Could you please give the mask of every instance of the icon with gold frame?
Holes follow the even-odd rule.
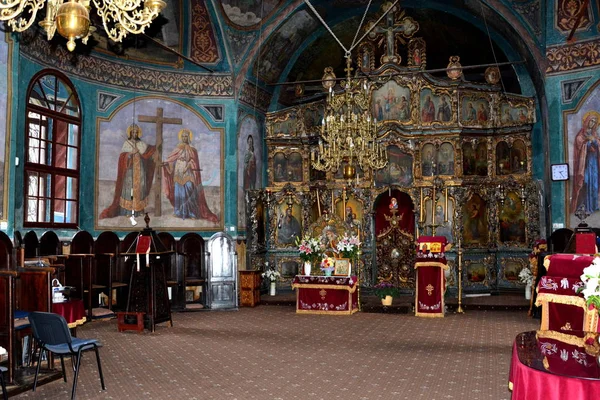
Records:
[[[350,259],[344,258],[340,258],[335,260],[333,276],[350,276],[351,268],[350,263]]]

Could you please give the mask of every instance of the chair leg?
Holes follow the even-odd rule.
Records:
[[[33,388],[33,392],[35,392],[37,385],[38,377],[42,360],[44,351],[46,351],[42,348],[40,348],[40,352],[38,357],[35,375]]]
[[[1,370],[0,372],[0,383],[2,392],[3,400],[8,400],[8,396],[7,392],[6,385],[3,372]]]
[[[64,360],[64,356],[62,355],[60,355],[61,365],[63,377],[64,382],[67,382],[66,372],[65,367]]]
[[[73,379],[73,384],[72,391],[71,400],[75,400],[76,389],[77,387],[77,383],[80,367],[82,353],[80,349],[77,354],[76,364],[75,369],[75,373]]]
[[[99,354],[98,347],[94,347],[94,348],[96,355],[97,362],[99,374],[100,377],[102,390],[106,390],[103,375],[100,358]]]

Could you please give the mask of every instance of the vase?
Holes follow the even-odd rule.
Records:
[[[307,262],[304,262],[304,275],[309,276],[311,275],[311,270],[312,266],[310,262],[309,261],[305,261]]]
[[[531,285],[527,285],[525,288],[525,296],[526,300],[530,300],[531,298],[532,293],[532,289]]]
[[[381,299],[381,301],[383,306],[390,306],[392,305],[393,297],[389,295],[388,295]]]
[[[334,268],[324,268],[323,271],[326,277],[327,275],[328,277],[332,275],[333,269]]]
[[[276,283],[277,282],[273,281],[271,282],[270,283],[270,290],[269,292],[270,296],[275,296],[276,294]]]

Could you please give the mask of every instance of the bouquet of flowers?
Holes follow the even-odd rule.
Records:
[[[399,295],[399,290],[389,282],[383,281],[382,281],[375,285],[374,288],[375,294],[381,299],[385,298],[386,296],[390,296],[394,297]]]
[[[330,257],[326,256],[325,256],[321,262],[321,269],[323,270],[325,270],[330,269],[328,270],[333,270],[334,266],[334,259]]]
[[[585,268],[580,278],[584,284],[584,286],[578,290],[582,292],[588,306],[589,308],[593,307],[600,312],[600,257],[595,257],[591,265]]]
[[[306,235],[300,240],[298,237],[296,240],[296,244],[299,248],[300,257],[304,262],[311,262],[314,266],[321,258],[321,249],[320,242],[316,239]]]
[[[267,279],[271,282],[275,282],[281,276],[279,272],[275,270],[270,269],[262,273],[262,277]]]
[[[534,279],[533,275],[531,271],[528,267],[524,267],[520,272],[518,276],[521,283],[524,283],[529,286],[533,283],[533,279]]]
[[[350,236],[344,234],[343,238],[337,243],[336,248],[343,258],[354,259],[358,255],[359,249],[361,244],[357,236],[354,235]]]

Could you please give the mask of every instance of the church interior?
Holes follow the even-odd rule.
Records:
[[[129,0],[0,1],[3,36],[0,42],[0,108],[5,116],[0,126],[0,373],[11,398],[171,398],[357,398],[461,398],[482,399],[591,398],[600,393],[600,259],[595,259],[600,243],[600,0]],[[86,340],[81,366],[66,367],[35,325],[42,312],[61,315],[76,345],[80,337],[101,342],[97,363]]]

